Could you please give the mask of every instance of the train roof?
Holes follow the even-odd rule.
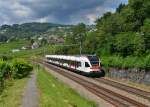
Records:
[[[96,56],[94,55],[47,55],[44,57],[57,58],[62,59],[71,60],[82,61],[80,60],[88,61],[88,56]]]

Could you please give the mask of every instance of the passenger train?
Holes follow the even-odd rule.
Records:
[[[106,74],[105,73],[101,66],[101,62],[99,58],[97,56],[93,55],[86,55],[74,56],[58,55],[46,55],[45,58],[46,58],[46,62],[59,66],[63,67],[64,68],[68,68],[66,69],[73,70],[75,72],[79,73],[83,75],[94,77],[102,77]]]

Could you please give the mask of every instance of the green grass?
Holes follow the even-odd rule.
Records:
[[[23,50],[19,52],[17,52],[13,54],[11,54],[15,57],[27,57],[36,56],[40,55],[41,56],[45,53],[46,54],[47,52],[47,54],[51,52],[52,51],[52,47],[50,46],[44,46],[46,47],[42,47],[35,49],[27,50]]]
[[[23,40],[20,40],[16,41],[8,43],[1,43],[0,46],[0,55],[3,56],[3,55],[10,56],[15,58],[16,57],[27,57],[34,56],[43,55],[45,51],[45,55],[47,53],[49,53],[56,51],[53,49],[55,48],[49,45],[46,45],[46,46],[35,49],[25,50],[21,50],[18,52],[12,53],[12,51],[10,50],[15,49],[19,49],[23,46],[27,46],[29,45],[29,41]]]
[[[28,45],[29,41],[21,40],[16,41],[7,43],[1,43],[0,46],[0,54],[2,54],[6,53],[6,54],[11,52],[12,49],[18,49],[19,47],[19,49],[23,46],[24,46]]]
[[[37,73],[37,77],[38,85],[40,92],[40,107],[96,107],[95,103],[87,100],[82,97],[78,94],[72,89],[65,85],[49,74],[49,73],[42,69],[39,69]]]
[[[0,107],[19,107],[21,103],[22,99],[22,95],[24,90],[25,83],[26,85],[27,78],[22,79],[16,80],[7,81],[7,86],[4,90],[2,94],[0,96]]]

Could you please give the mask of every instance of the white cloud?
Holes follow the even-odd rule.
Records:
[[[48,17],[45,17],[37,19],[34,21],[43,23],[45,22],[48,22]]]
[[[85,17],[87,17],[89,24],[94,24],[94,23],[97,18],[98,17],[94,14],[89,14]]]
[[[14,2],[14,3],[11,7],[12,12],[17,16],[22,17],[26,17],[30,15],[31,13],[31,9],[23,5],[22,5],[18,2]]]

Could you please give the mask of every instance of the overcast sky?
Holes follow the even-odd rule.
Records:
[[[97,17],[104,15],[102,14],[108,11],[114,12],[118,5],[121,3],[127,4],[127,1],[129,0],[0,0],[0,25],[5,24],[13,24],[18,23],[18,24],[22,23],[31,22],[48,22],[64,24],[75,24],[81,22],[83,22],[87,24],[93,24]]]

